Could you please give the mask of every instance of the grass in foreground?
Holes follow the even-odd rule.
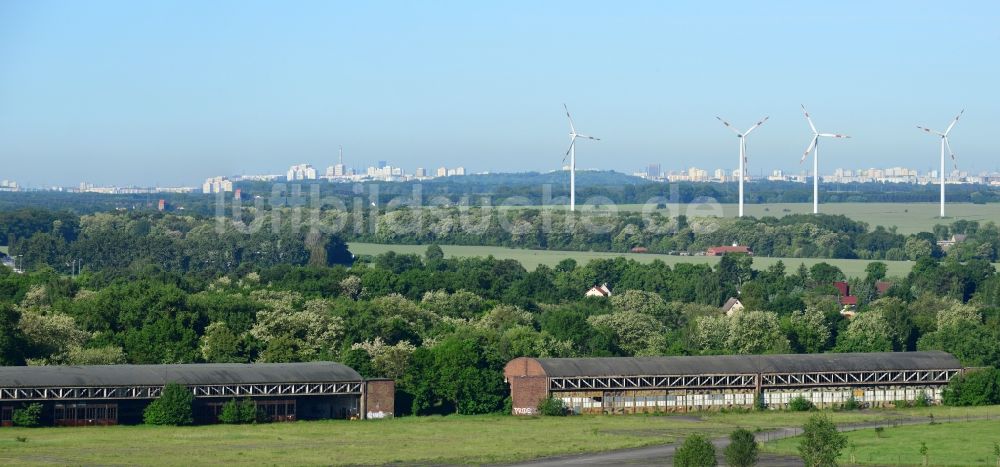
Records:
[[[951,466],[998,465],[998,460],[993,451],[995,442],[1000,442],[1000,420],[978,420],[961,422],[948,422],[931,425],[905,425],[885,428],[878,438],[874,428],[845,433],[854,447],[854,464],[863,465],[923,465],[923,458],[920,452],[921,442],[926,442],[929,465],[940,466]],[[765,444],[764,451],[774,453],[796,455],[799,438],[795,437]],[[842,465],[850,465],[851,447],[844,449],[839,460]]]
[[[221,425],[176,428],[140,426],[69,428],[0,428],[0,464],[105,464],[184,465],[225,463],[303,465],[414,463],[446,464],[511,462],[541,457],[602,451],[670,443],[697,432],[714,437],[725,436],[737,427],[768,429],[785,426],[800,426],[810,414],[785,412],[752,412],[748,413],[693,413],[686,416],[596,416],[546,417],[478,416],[412,417],[370,422],[332,421],[285,423],[243,426]],[[895,418],[925,417],[932,411],[937,418],[971,416],[985,413],[983,408],[937,408],[831,413],[839,424]]]

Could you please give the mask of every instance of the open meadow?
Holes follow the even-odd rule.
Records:
[[[939,423],[932,425],[903,425],[886,428],[878,433],[873,429],[846,432],[850,444],[842,451],[839,461],[842,465],[924,465],[920,452],[921,442],[926,443],[929,466],[998,466],[998,459],[994,452],[994,443],[1000,442],[1000,423],[996,420],[974,420],[968,421]],[[797,448],[800,438],[795,437],[764,444],[763,451],[778,454],[797,455]]]
[[[811,412],[705,413],[669,416],[638,415],[625,416],[516,417],[503,415],[410,417],[377,421],[325,421],[280,423],[260,425],[216,425],[189,427],[123,426],[66,428],[0,428],[0,464],[141,464],[145,465],[266,464],[301,465],[416,463],[444,464],[501,463],[558,455],[584,453],[672,443],[696,432],[720,438],[739,426],[754,430],[802,425]],[[830,412],[837,423],[854,423],[902,419],[925,418],[932,412],[937,418],[979,416],[992,408],[935,408]],[[1000,407],[992,407],[993,411],[1000,414]]]
[[[658,254],[602,252],[543,250],[534,250],[502,247],[482,246],[440,245],[446,257],[483,257],[491,255],[499,259],[513,259],[519,261],[527,270],[534,270],[538,265],[542,264],[552,267],[564,259],[571,258],[582,264],[594,259],[605,259],[623,257],[645,263],[660,260],[671,266],[681,263],[699,263],[716,264],[720,257],[692,256],[681,256]],[[784,258],[754,257],[753,266],[757,269],[765,269],[779,261],[783,261],[787,271],[794,271],[801,263],[809,267],[821,261],[837,266],[849,277],[865,276],[865,267],[872,261],[860,260],[809,258]],[[354,255],[375,255],[391,251],[402,254],[423,254],[426,249],[425,245],[394,245],[352,242],[347,246]],[[906,275],[912,269],[913,261],[881,261],[887,264],[889,277]]]
[[[939,218],[939,203],[829,203],[820,205],[820,212],[824,214],[843,215],[855,220],[865,222],[872,228],[879,225],[889,228],[895,226],[901,234],[909,234],[932,230],[934,224],[949,224],[957,220],[964,220],[984,222],[989,221],[1000,221],[1000,203],[977,204],[967,203],[948,203],[946,207],[947,218]],[[745,204],[745,215],[756,217],[772,216],[777,217],[793,214],[810,214],[812,210],[812,203],[796,203]],[[684,214],[690,218],[708,215],[716,211],[703,204],[681,204],[675,212],[668,209],[658,209],[657,212],[672,214]],[[737,204],[718,204],[721,208],[723,217],[736,217],[738,210]],[[615,207],[621,212],[630,211],[641,211],[645,206],[636,204],[623,204]],[[583,210],[594,209],[593,205],[580,204],[576,207]]]

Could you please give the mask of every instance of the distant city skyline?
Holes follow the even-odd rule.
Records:
[[[744,129],[764,115],[771,116],[749,144],[749,173],[810,170],[798,162],[811,136],[798,106],[805,103],[818,127],[838,129],[854,138],[824,147],[822,169],[906,166],[923,172],[938,167],[937,141],[917,131],[916,125],[942,128],[963,108],[967,110],[951,141],[960,170],[973,173],[998,171],[1000,147],[992,138],[994,125],[1000,124],[1000,96],[995,86],[1000,66],[993,58],[1000,47],[1000,2],[959,2],[942,9],[936,2],[840,2],[836,8],[799,2],[684,4],[647,2],[622,5],[597,2],[296,2],[292,3],[98,0],[80,3],[39,0],[11,0],[0,3],[0,178],[16,181],[21,187],[94,185],[199,186],[209,177],[243,174],[284,174],[292,164],[310,163],[320,174],[338,162],[338,146],[344,145],[344,167],[362,170],[384,159],[407,171],[463,166],[469,173],[559,170],[569,138],[562,103],[602,141],[579,153],[578,167],[633,173],[655,163],[669,170],[702,165],[707,170],[736,168],[734,137],[718,126],[716,114]]]

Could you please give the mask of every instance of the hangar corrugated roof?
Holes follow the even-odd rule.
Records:
[[[0,367],[0,387],[86,387],[109,386],[161,386],[168,383],[177,383],[186,385],[304,383],[335,382],[359,382],[364,379],[355,370],[340,363],[328,362],[300,363],[218,364],[120,365],[66,366],[38,366]]]
[[[948,369],[961,369],[962,365],[953,355],[939,351],[918,352],[846,353],[767,355],[683,356],[669,357],[614,357],[592,358],[536,358],[548,377],[603,376],[651,376],[674,375],[782,373],[856,371]]]

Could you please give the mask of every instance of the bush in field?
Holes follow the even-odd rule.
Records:
[[[189,425],[193,423],[193,405],[194,397],[190,390],[181,384],[169,383],[164,388],[159,398],[155,400],[144,410],[143,416],[145,424],[158,425]]]
[[[809,411],[814,408],[814,404],[808,399],[800,395],[790,400],[788,405],[788,409],[792,411]]]
[[[731,433],[730,438],[730,444],[724,449],[724,456],[728,465],[732,467],[750,467],[756,465],[758,461],[758,445],[752,432],[741,428]]]
[[[835,467],[840,452],[847,444],[847,437],[838,432],[833,422],[826,416],[818,414],[811,417],[804,426],[798,451],[806,467]]]
[[[562,400],[549,396],[540,402],[537,408],[539,413],[546,416],[564,416],[569,413]]]
[[[40,419],[42,411],[42,405],[39,403],[32,403],[21,408],[14,410],[12,416],[12,420],[13,425],[23,427],[36,427],[40,425]]]
[[[921,391],[917,396],[913,403],[913,407],[926,407],[930,406],[932,402],[930,398],[926,392]]]
[[[248,398],[241,401],[233,399],[223,404],[219,418],[220,422],[228,424],[245,424],[256,423],[266,421],[266,415],[261,413],[253,400]]]
[[[708,439],[701,435],[697,434],[688,437],[684,442],[677,450],[674,457],[674,466],[679,467],[713,467],[717,465],[715,454],[715,448]]]

